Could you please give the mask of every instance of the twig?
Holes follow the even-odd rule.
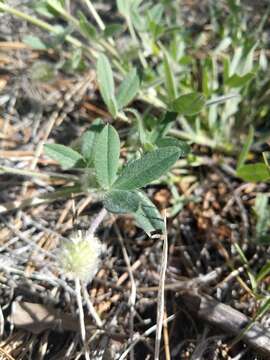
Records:
[[[124,240],[116,223],[114,223],[114,225],[121,247],[124,259],[126,263],[130,280],[131,284],[131,290],[129,300],[130,310],[131,308],[130,315],[130,320],[129,324],[130,330],[130,337],[131,341],[133,340],[134,336],[134,317],[135,313],[136,293],[136,285],[132,270],[132,269],[128,253],[124,244]],[[130,353],[130,357],[132,360],[135,359],[133,349],[131,349]]]
[[[75,295],[75,291],[64,281],[59,278],[58,278],[51,276],[52,277],[43,274],[37,273],[26,274],[26,272],[22,270],[15,268],[12,267],[6,264],[2,258],[2,263],[0,263],[0,270],[6,273],[8,273],[15,274],[24,278],[27,279],[35,280],[47,283],[53,286],[53,287],[57,287],[59,286],[61,287],[67,292],[74,296]]]
[[[132,349],[136,346],[136,344],[146,337],[150,335],[154,332],[156,331],[157,325],[158,324],[155,324],[144,332],[142,335],[137,336],[134,340],[129,346],[123,353],[120,357],[119,360],[124,360]],[[164,319],[163,323],[168,323],[175,319],[176,315],[177,314],[174,314],[170,316],[165,320]]]
[[[13,225],[7,222],[3,216],[1,215],[0,214],[0,219],[15,235],[33,248],[37,250],[39,252],[43,253],[43,255],[47,256],[52,259],[56,259],[56,256],[54,255],[50,252],[45,250],[34,242],[34,241],[30,239],[26,236]]]
[[[5,323],[3,314],[1,305],[0,308],[0,337],[1,339],[4,333],[4,323]]]
[[[86,304],[88,308],[89,312],[95,321],[98,327],[102,329],[103,323],[95,309],[92,303],[86,288],[84,284],[82,287],[82,289],[84,298],[86,302]]]
[[[166,217],[166,213],[165,211],[164,222],[164,240],[163,245],[162,260],[160,274],[160,278],[158,294],[157,307],[157,328],[155,342],[155,352],[154,359],[157,360],[159,359],[160,346],[161,340],[162,329],[164,313],[165,291],[165,284],[166,274],[168,255],[168,239],[167,234]]]
[[[247,316],[227,305],[219,302],[215,300],[211,297],[206,295],[197,294],[193,291],[189,293],[182,293],[181,296],[187,308],[201,319],[206,321],[217,327],[222,329],[232,336],[236,336],[242,333],[242,339],[246,344],[255,349],[260,354],[268,359],[270,358],[270,332],[260,324],[257,321],[250,325],[251,321]],[[246,328],[246,332],[242,330]]]
[[[80,278],[75,278],[75,286],[76,296],[79,313],[80,328],[81,334],[81,339],[83,344],[84,350],[85,359],[88,360],[90,360],[89,349],[88,351],[86,340],[86,332],[84,319],[84,315],[82,303],[81,290]]]
[[[165,321],[163,323],[163,337],[165,350],[165,354],[166,360],[170,360],[171,359],[169,343],[169,338],[167,322],[167,312],[165,308],[164,313],[164,319]]]
[[[165,284],[164,286],[164,290],[180,291],[183,292],[187,291],[191,289],[198,291],[201,289],[206,288],[212,283],[216,281],[220,274],[222,270],[222,268],[216,268],[216,269],[212,271],[205,275],[201,275],[192,279],[187,278],[183,278],[183,280],[179,280],[172,283]],[[148,287],[139,287],[137,290],[143,293],[145,292],[149,292],[158,291],[160,287],[156,286],[150,286]]]
[[[0,348],[0,354],[3,355],[6,360],[15,360],[14,357],[10,356],[4,349]]]

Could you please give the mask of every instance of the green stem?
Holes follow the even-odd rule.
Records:
[[[53,26],[39,19],[33,17],[27,14],[13,8],[0,2],[0,10],[16,16],[33,24],[47,31],[54,33],[58,32],[57,31]]]
[[[184,131],[174,129],[170,129],[172,130],[169,130],[168,135],[171,135],[177,138],[183,139],[190,140],[200,145],[208,146],[212,148],[219,148],[217,147],[223,148],[221,145],[216,143],[215,141],[204,136],[199,134],[186,132]]]
[[[95,9],[95,8],[90,0],[83,0],[96,22],[100,29],[100,30],[104,31],[105,30],[105,26],[101,18]]]
[[[79,27],[79,21],[71,15],[69,13],[67,10],[55,2],[50,0],[48,0],[48,3],[51,8],[52,8],[63,17],[63,18],[71,23],[77,28]]]

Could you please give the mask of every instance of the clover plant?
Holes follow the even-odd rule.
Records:
[[[179,158],[186,150],[185,144],[172,138],[164,138],[164,146],[160,147],[156,146],[153,150],[142,154],[140,157],[135,159],[120,167],[120,139],[117,131],[111,124],[103,124],[101,120],[97,119],[81,138],[80,143],[76,150],[60,144],[49,144],[45,145],[45,151],[48,156],[58,162],[64,170],[75,168],[80,169],[86,174],[86,186],[89,191],[93,188],[100,193],[104,207],[111,213],[120,214],[132,213],[138,225],[142,228],[149,234],[155,230],[163,230],[163,220],[159,212],[155,206],[141,189],[157,179],[164,174],[166,174]]]

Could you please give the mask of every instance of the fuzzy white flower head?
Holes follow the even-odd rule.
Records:
[[[62,266],[64,270],[74,278],[78,278],[82,281],[87,283],[91,281],[95,275],[98,269],[100,262],[100,256],[103,248],[101,243],[98,238],[91,235],[90,236],[85,233],[81,231],[77,231],[72,234],[70,238],[70,242],[63,244],[62,250],[60,256],[60,261]]]

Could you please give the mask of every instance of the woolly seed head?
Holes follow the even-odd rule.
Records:
[[[91,236],[86,236],[82,231],[74,232],[70,238],[70,242],[63,244],[60,259],[61,264],[65,271],[75,278],[76,277],[85,282],[90,282],[95,275],[98,269],[100,261],[99,257],[102,251],[102,246],[98,238]]]

